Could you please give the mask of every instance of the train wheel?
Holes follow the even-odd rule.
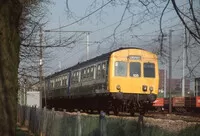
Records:
[[[130,113],[131,116],[134,116],[135,115],[135,111],[133,110],[131,110]]]
[[[110,115],[109,110],[106,110],[106,115]]]
[[[98,109],[97,112],[98,110],[98,114],[100,114],[102,110]]]
[[[119,109],[116,107],[115,106],[113,113],[114,111],[114,115],[118,116],[119,114]]]
[[[95,112],[93,110],[89,110],[89,113],[92,114]]]
[[[144,115],[147,111],[143,108],[141,108],[140,110],[139,108],[139,113],[140,115]]]

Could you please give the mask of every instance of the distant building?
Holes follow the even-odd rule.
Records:
[[[27,102],[26,105],[31,107],[32,106],[36,106],[38,109],[40,106],[40,92],[38,91],[29,91],[31,92],[27,92],[26,101]]]
[[[37,82],[31,85],[26,85],[26,84],[20,88],[20,92],[19,90],[18,95],[19,101],[17,102],[21,105],[33,106],[40,107],[40,84],[41,86],[40,82]],[[44,82],[42,82],[42,90],[44,90]]]
[[[177,93],[182,91],[182,79],[172,79],[171,83],[171,87],[172,91]],[[190,80],[186,79],[185,80],[185,92],[191,91],[190,90]],[[168,78],[167,80],[167,84],[169,82]],[[167,88],[168,90],[168,85]]]
[[[182,79],[172,78],[171,81],[171,87],[172,93],[180,94],[181,96],[182,88]],[[159,88],[160,90],[164,90],[165,73],[163,69],[160,69],[159,72],[159,79],[160,77],[159,84]],[[186,93],[190,91],[190,80],[186,79],[185,80],[185,91]],[[168,83],[169,85],[169,79],[167,79],[166,82],[166,90],[169,90]],[[199,84],[200,86],[200,82],[199,80]]]
[[[195,78],[195,94],[196,96],[200,96],[200,76],[199,78]]]

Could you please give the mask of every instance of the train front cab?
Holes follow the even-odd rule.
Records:
[[[143,50],[137,49],[128,49],[124,50],[120,50],[111,54],[109,63],[108,88],[110,92],[116,99],[120,99],[129,100],[140,102],[147,102],[151,103],[156,99],[158,92],[158,84],[159,80],[158,71],[158,67],[157,56],[154,54]]]

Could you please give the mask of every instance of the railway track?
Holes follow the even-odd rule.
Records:
[[[188,122],[200,122],[200,114],[196,113],[189,112],[181,113],[174,112],[170,114],[166,111],[160,112],[156,112],[150,111],[146,113],[145,113],[142,118],[144,117],[145,118],[163,119],[172,120],[182,120]],[[107,113],[103,113],[108,116],[120,117],[118,118],[122,117],[137,117],[141,118],[141,115],[139,113],[135,113],[135,115],[133,116],[129,113],[123,112],[118,112],[120,113],[116,116],[113,111],[109,112],[109,114]],[[91,113],[89,112],[80,111],[79,110],[80,114],[89,115],[99,115],[101,114],[97,111],[95,111]],[[67,112],[70,113],[75,114],[79,111],[77,110],[73,111],[75,112]]]
[[[188,113],[190,112],[184,113],[177,113],[175,112],[170,114],[167,112],[149,112],[147,113],[143,116],[148,117],[149,117],[157,119],[162,119],[177,120],[181,120],[189,122],[200,122],[200,114],[194,113]]]

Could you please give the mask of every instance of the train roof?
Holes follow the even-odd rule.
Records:
[[[99,56],[97,56],[93,58],[86,61],[80,62],[79,62],[73,66],[70,67],[65,69],[58,72],[56,72],[46,77],[47,78],[51,77],[52,76],[61,75],[59,74],[65,73],[71,70],[78,69],[81,67],[82,67],[89,64],[93,62],[96,62],[107,59],[113,52],[116,52],[120,50],[129,49],[134,49],[145,50],[141,48],[131,47],[126,47],[124,48],[120,48],[107,53],[103,54]]]

